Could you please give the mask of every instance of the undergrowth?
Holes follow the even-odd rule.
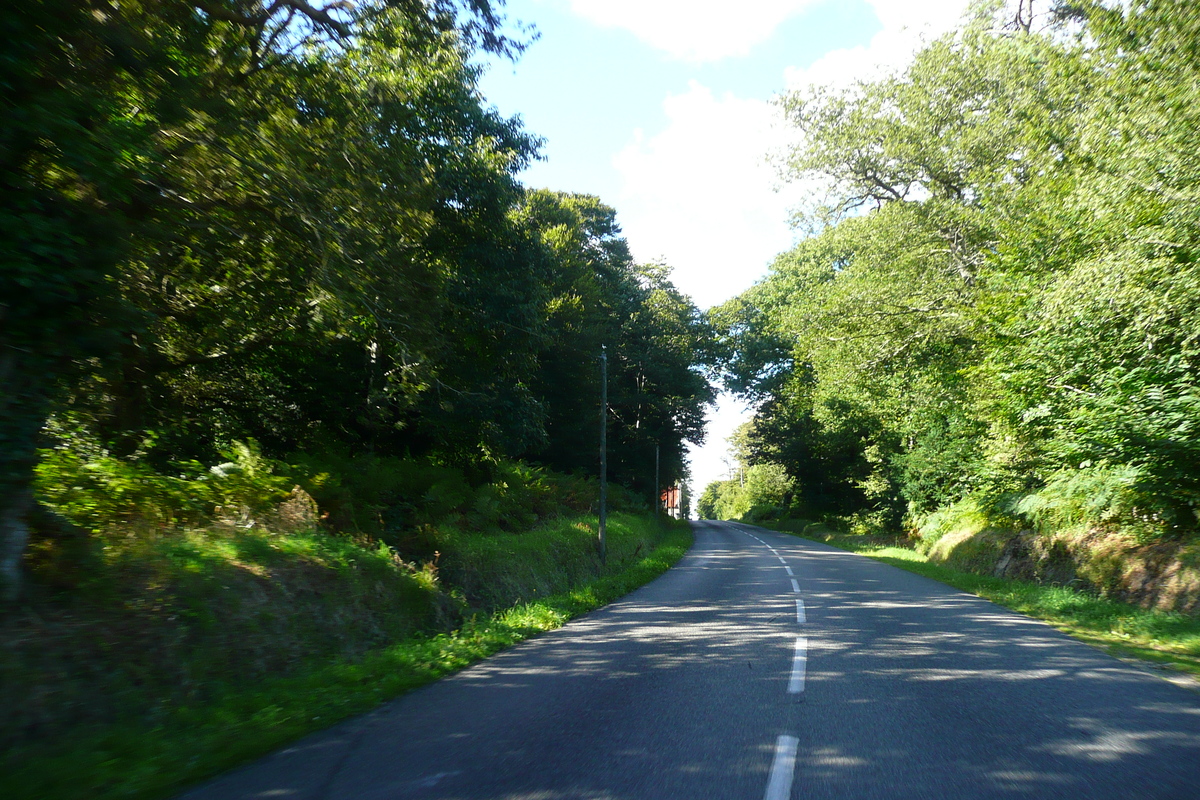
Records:
[[[113,564],[142,570],[140,593],[114,579],[93,588],[117,614],[100,624],[80,606],[56,619],[31,619],[7,624],[4,677],[8,751],[0,764],[0,794],[8,798],[158,798],[439,677],[619,597],[665,571],[684,553],[692,540],[687,526],[667,526],[647,517],[617,513],[609,518],[607,563],[601,566],[594,550],[595,521],[586,517],[563,518],[521,534],[450,531],[442,533],[439,564],[465,583],[459,591],[432,562],[420,568],[398,559],[390,548],[319,533],[283,537],[251,532],[205,532],[111,544]],[[43,711],[13,717],[7,712],[28,706],[32,697]],[[88,688],[114,692],[97,706],[85,693]]]

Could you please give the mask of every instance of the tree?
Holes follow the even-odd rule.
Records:
[[[712,315],[723,332],[728,385],[761,402],[754,430],[754,457],[785,464],[809,503],[816,473],[826,474],[827,495],[842,512],[865,507],[919,515],[975,492],[997,499],[1071,484],[1076,472],[1136,475],[1137,513],[1163,531],[1195,526],[1199,486],[1185,466],[1197,456],[1196,298],[1196,61],[1193,45],[1200,20],[1185,4],[1167,1],[1113,8],[1097,3],[1061,4],[1048,28],[1032,24],[1028,8],[983,7],[964,28],[926,46],[902,74],[849,88],[787,95],[781,103],[804,137],[787,162],[794,175],[819,174],[833,186],[833,203],[811,211],[821,231],[778,260],[768,280]]]
[[[4,86],[0,182],[3,247],[0,371],[6,389],[0,400],[0,577],[10,598],[17,592],[37,443],[62,381],[86,380],[96,362],[130,395],[113,399],[114,429],[127,432],[150,405],[148,385],[187,383],[162,375],[194,371],[209,363],[249,358],[298,335],[315,315],[326,319],[337,295],[346,308],[371,302],[372,288],[343,270],[331,281],[337,257],[345,268],[365,249],[388,239],[402,260],[427,221],[416,207],[394,218],[373,220],[394,230],[369,230],[354,203],[352,168],[329,180],[341,151],[326,146],[342,111],[384,88],[375,112],[398,109],[381,66],[387,58],[398,73],[457,69],[460,78],[445,85],[463,91],[466,70],[456,36],[501,53],[522,47],[501,32],[502,19],[488,0],[402,0],[356,4],[227,0],[116,4],[103,0],[64,4],[37,0],[5,12],[0,30],[0,79]],[[252,331],[245,322],[216,345],[197,286],[237,287],[241,299],[268,311]],[[417,161],[394,156],[374,139],[367,152],[400,169],[385,186],[412,199],[430,195],[421,162],[442,132],[426,130]],[[390,145],[412,152],[404,135],[437,117],[353,116],[359,134],[393,133]],[[511,125],[474,130],[476,141],[499,135],[501,151],[529,153]],[[265,271],[222,276],[232,250]],[[337,91],[371,70],[374,57],[376,86],[359,85],[358,97]],[[321,310],[294,300],[322,280]],[[307,274],[290,263],[314,250],[320,266]],[[343,76],[321,71],[333,58],[351,69]],[[476,166],[514,167],[480,152]],[[204,380],[193,380],[186,393],[203,392]],[[371,324],[399,322],[383,312]],[[152,283],[160,275],[174,278],[170,285]],[[409,272],[412,287],[429,283]],[[356,177],[384,177],[368,168]],[[405,294],[420,308],[419,291]],[[300,128],[318,141],[303,141]]]
[[[609,354],[609,405],[614,424],[610,437],[609,476],[643,496],[651,493],[655,445],[659,445],[663,486],[683,476],[684,441],[702,442],[704,409],[714,394],[699,365],[712,349],[711,332],[698,310],[669,282],[669,269],[662,264],[635,265],[612,210],[591,196],[535,191],[528,193],[521,214],[522,223],[538,234],[545,250],[541,281],[546,291],[543,315],[545,338],[540,348],[538,375],[530,389],[546,409],[546,442],[525,452],[561,471],[594,470],[595,446],[594,415],[580,410],[597,407],[599,387],[595,358],[605,344]]]

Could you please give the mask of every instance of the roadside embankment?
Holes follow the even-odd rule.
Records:
[[[455,670],[611,601],[664,572],[691,546],[690,528],[633,513],[615,513],[609,517],[607,562],[597,558],[595,518],[579,514],[559,516],[526,531],[473,530],[447,525],[423,531],[435,555],[423,563],[404,561],[395,549],[374,539],[311,530],[281,533],[262,527],[213,526],[189,531],[91,534],[90,577],[58,576],[73,583],[69,601],[32,602],[0,619],[0,728],[5,754],[0,763],[0,794],[12,800],[164,796]]]
[[[1094,594],[1147,609],[1195,614],[1200,610],[1200,543],[1188,540],[1142,542],[1113,530],[1082,528],[1042,533],[1027,529],[1018,531],[972,526],[946,533],[928,548],[928,560],[961,571],[1057,586],[1073,586]]]
[[[840,547],[942,582],[1046,622],[1075,637],[1102,648],[1116,656],[1136,658],[1172,672],[1200,677],[1200,618],[1191,614],[1147,607],[1099,594],[1094,588],[1071,585],[1040,583],[1014,576],[1022,576],[1020,564],[1039,563],[1035,557],[1010,557],[1001,576],[994,572],[1010,550],[993,544],[970,551],[968,536],[938,548],[945,536],[927,554],[920,551],[909,537],[876,533],[853,534],[839,533],[822,524],[798,520],[759,521],[754,524]],[[963,566],[980,568],[983,573],[970,571]],[[975,545],[987,534],[979,533]]]

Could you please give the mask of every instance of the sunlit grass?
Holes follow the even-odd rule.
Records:
[[[604,605],[662,574],[684,554],[691,543],[691,529],[681,525],[662,530],[650,519],[618,514],[610,529],[610,561],[600,577],[578,578],[564,591],[535,599],[536,587],[526,589],[531,599],[490,615],[476,615],[452,633],[414,636],[369,652],[362,658],[314,664],[291,675],[231,686],[209,702],[167,710],[151,725],[143,717],[124,723],[91,726],[5,756],[0,763],[0,795],[8,800],[72,800],[76,798],[154,798],[170,796],[184,787],[266,753],[282,745],[446,675],[530,637],[559,627],[571,618]],[[570,551],[577,543],[562,543],[560,534],[567,530],[586,535],[592,528],[565,521],[560,532],[555,526],[528,534],[504,537],[480,547],[491,550],[489,571],[510,569],[514,560],[530,555],[530,549],[556,540]],[[191,563],[186,542],[181,542],[176,556]],[[297,550],[310,550],[313,543],[295,542]],[[549,583],[564,579],[561,573]]]

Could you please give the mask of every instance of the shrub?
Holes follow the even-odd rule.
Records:
[[[1012,504],[1012,511],[1031,521],[1039,530],[1048,531],[1059,528],[1120,523],[1138,538],[1159,536],[1166,530],[1168,519],[1141,488],[1143,473],[1141,468],[1129,465],[1115,466],[1103,464],[1072,470],[1063,470],[1054,474],[1040,491],[1021,497]]]

